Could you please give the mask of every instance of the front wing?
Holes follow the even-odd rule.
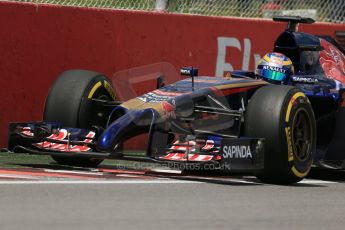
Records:
[[[97,140],[98,134],[96,130],[92,130],[73,128],[64,128],[58,123],[32,122],[34,123],[14,123],[10,124],[9,140],[8,144],[9,150],[15,152],[56,156],[73,157],[81,157],[103,159],[117,159],[121,158],[130,160],[163,162],[177,164],[211,164],[216,166],[220,169],[231,170],[243,170],[248,171],[263,168],[264,162],[264,140],[255,138],[229,138],[217,136],[193,136],[189,135],[183,140],[176,140],[171,144],[164,146],[164,151],[159,151],[155,153],[147,152],[145,157],[132,157],[116,153],[104,152],[97,150]]]

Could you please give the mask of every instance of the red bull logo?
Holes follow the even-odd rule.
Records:
[[[322,39],[320,39],[320,43],[324,50],[320,52],[320,64],[324,71],[326,76],[333,79],[345,84],[345,55],[343,54],[335,47],[333,45]]]
[[[174,118],[175,120],[176,116],[176,112],[175,114],[176,109],[175,100],[172,100],[172,103],[166,102],[168,101],[164,101],[162,102],[163,112],[163,116],[167,118]]]

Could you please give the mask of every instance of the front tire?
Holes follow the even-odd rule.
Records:
[[[252,97],[248,105],[246,114],[245,135],[250,137],[265,138],[264,168],[256,171],[255,172],[256,177],[263,182],[279,184],[284,184],[295,183],[303,179],[307,175],[311,168],[314,154],[316,150],[316,130],[314,114],[310,103],[307,97],[297,88],[290,86],[270,85],[258,89]]]
[[[110,82],[105,75],[96,72],[84,70],[69,70],[61,74],[52,85],[45,103],[44,116],[43,120],[47,122],[61,122],[63,126],[68,127],[85,128],[87,129],[96,126],[105,127],[107,116],[101,113],[90,104],[88,99],[114,100],[115,94]],[[52,156],[53,159],[60,164],[76,166],[92,167],[96,166],[102,162],[102,159],[95,159],[75,157],[70,157]]]

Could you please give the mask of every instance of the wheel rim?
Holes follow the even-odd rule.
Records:
[[[91,110],[92,124],[94,126],[99,126],[105,128],[105,127],[107,123],[107,116],[106,118],[103,112],[99,112],[102,110],[99,108],[95,108]],[[106,101],[110,101],[114,100],[112,98],[104,87],[99,87],[93,94],[91,99],[101,100]]]
[[[312,126],[310,118],[307,112],[304,108],[300,108],[300,109],[296,111],[292,124],[292,144],[293,146],[294,154],[299,161],[304,161],[308,159],[311,153],[312,135]]]

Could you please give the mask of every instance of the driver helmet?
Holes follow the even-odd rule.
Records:
[[[283,54],[275,52],[274,52],[266,54],[261,60],[260,60],[255,72],[258,75],[267,81],[276,84],[282,84],[287,82],[289,78],[289,76],[294,74],[294,68],[292,62],[288,57]]]

